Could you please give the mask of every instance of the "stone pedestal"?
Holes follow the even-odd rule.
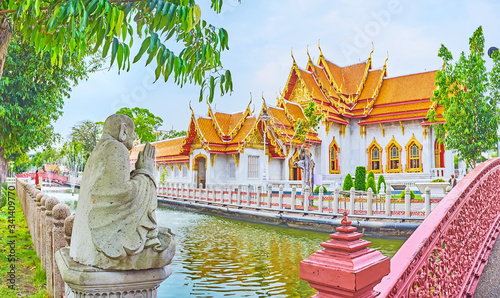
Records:
[[[319,250],[306,259],[300,262],[300,278],[309,282],[309,284],[319,292],[314,298],[352,297],[361,298],[375,297],[379,294],[373,290],[373,287],[378,284],[383,277],[389,273],[390,269],[390,261],[388,257],[384,256],[376,250],[367,247],[372,243],[361,239],[363,234],[355,232],[357,228],[350,226],[351,222],[347,216],[347,212],[344,212],[344,218],[342,221],[342,227],[336,227],[337,233],[330,235],[332,239],[321,244],[325,249]]]
[[[79,298],[90,297],[117,297],[124,298],[133,297],[150,298],[157,297],[157,289],[162,282],[172,273],[169,265],[161,268],[138,270],[127,270],[121,271],[105,270],[90,266],[82,265],[74,261],[69,255],[69,248],[67,247],[57,251],[55,258],[62,276],[68,287],[66,297],[75,297]]]

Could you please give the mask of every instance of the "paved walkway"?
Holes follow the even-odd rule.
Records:
[[[500,237],[497,237],[497,239],[493,246],[492,250],[488,258],[488,262],[484,269],[483,273],[481,275],[478,285],[474,294],[474,298],[493,298],[500,297]]]

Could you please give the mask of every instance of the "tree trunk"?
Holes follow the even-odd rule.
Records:
[[[2,76],[2,75],[8,47],[12,36],[12,29],[7,19],[8,18],[3,17],[0,21],[0,80]],[[2,156],[3,158],[3,153]]]
[[[3,147],[1,145],[0,147],[0,182],[6,182],[6,178],[8,174],[7,160],[5,157],[5,151]]]

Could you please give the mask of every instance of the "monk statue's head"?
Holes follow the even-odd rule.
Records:
[[[132,150],[135,137],[134,123],[131,118],[125,115],[117,114],[113,114],[106,119],[104,123],[103,129],[103,133],[107,133],[117,140],[125,145],[128,150]]]

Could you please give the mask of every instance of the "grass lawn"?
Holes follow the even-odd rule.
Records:
[[[46,290],[46,279],[45,272],[40,263],[40,259],[36,256],[28,229],[15,190],[9,193],[9,199],[6,204],[0,211],[0,274],[1,278],[0,289],[0,297],[48,297]],[[10,276],[9,272],[13,264],[15,267],[15,285],[14,289],[8,288],[11,284],[8,280]],[[16,257],[10,257],[12,240],[15,244],[14,252]],[[9,203],[14,205],[16,208],[9,213]],[[14,227],[10,226],[14,223]]]

